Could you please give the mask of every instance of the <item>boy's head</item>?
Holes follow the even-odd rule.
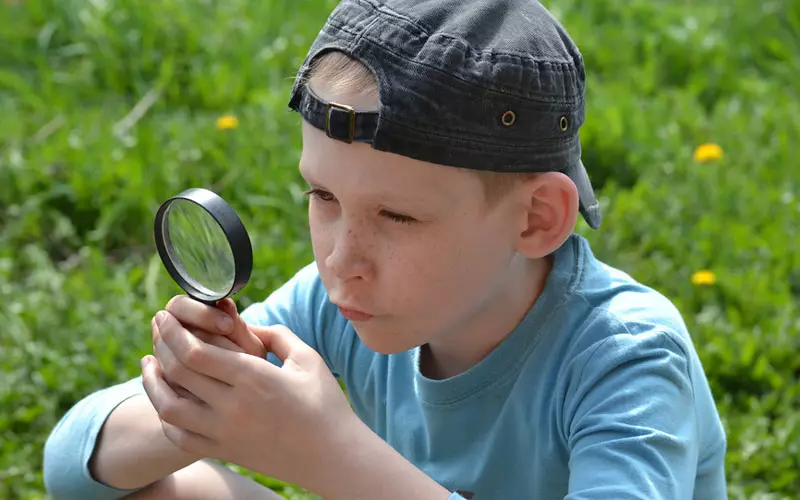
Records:
[[[345,0],[334,10],[310,51],[292,91],[290,106],[304,117],[301,171],[313,190],[309,213],[315,257],[332,302],[372,314],[371,320],[353,320],[366,344],[380,352],[394,352],[483,325],[495,324],[517,302],[533,295],[541,283],[531,283],[544,261],[572,232],[579,211],[594,229],[600,225],[599,209],[582,164],[577,131],[583,120],[583,67],[578,51],[554,19],[538,3],[526,1],[464,0],[406,1]]]

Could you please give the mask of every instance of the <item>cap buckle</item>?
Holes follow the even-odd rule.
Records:
[[[325,116],[325,127],[326,135],[331,138],[344,141],[349,144],[353,142],[355,137],[355,122],[356,114],[353,107],[332,102],[328,102],[326,105]],[[342,111],[348,114],[348,135],[346,139],[347,140],[331,135],[330,122],[331,114],[332,110]]]

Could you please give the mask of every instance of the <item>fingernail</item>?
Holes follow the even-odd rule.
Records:
[[[231,331],[233,327],[233,320],[228,316],[226,315],[218,320],[218,328],[223,332],[227,333]]]
[[[150,361],[150,360],[149,356],[144,356],[141,360],[141,365],[142,369],[146,368],[148,365]]]

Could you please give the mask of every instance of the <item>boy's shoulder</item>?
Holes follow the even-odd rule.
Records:
[[[702,364],[682,314],[675,304],[664,294],[648,284],[639,281],[627,272],[605,262],[596,256],[585,238],[573,235],[559,252],[560,262],[555,268],[554,282],[563,284],[555,292],[560,292],[562,302],[553,314],[553,329],[561,339],[559,357],[586,375],[591,369],[603,374],[631,364],[646,364],[658,359],[669,364],[690,379],[704,379]]]
[[[583,237],[574,234],[557,253],[553,280],[555,284],[553,292],[559,294],[561,302],[553,314],[553,321],[564,342],[563,356],[587,358],[626,353],[630,357],[646,357],[659,350],[668,350],[681,359],[688,370],[691,365],[699,366],[698,356],[683,316],[674,303],[665,295],[651,286],[637,280],[630,274],[601,260],[594,254],[588,241]]]

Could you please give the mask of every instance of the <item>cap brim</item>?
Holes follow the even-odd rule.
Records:
[[[602,222],[602,214],[587,172],[582,162],[579,159],[577,162],[568,167],[564,173],[570,177],[577,186],[580,202],[579,204],[580,212],[588,224],[593,229],[598,229]]]

